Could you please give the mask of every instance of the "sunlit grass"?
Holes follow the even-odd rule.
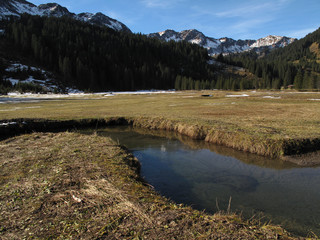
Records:
[[[282,92],[253,91],[239,92],[209,91],[204,92],[188,91],[175,93],[146,95],[120,95],[109,97],[101,95],[95,95],[28,103],[0,104],[0,119],[27,118],[68,119],[121,117],[142,117],[163,118],[171,120],[177,120],[182,122],[231,131],[245,131],[248,135],[263,136],[276,139],[281,138],[320,138],[320,93]],[[250,95],[246,97],[226,97],[226,95],[244,95]],[[201,97],[202,93],[212,95],[212,97]]]

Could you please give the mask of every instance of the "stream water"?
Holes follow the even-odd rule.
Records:
[[[231,199],[231,211],[239,213],[248,218],[252,217],[256,220],[279,224],[291,232],[304,236],[312,232],[320,236],[320,167],[308,168],[302,168],[292,164],[238,151],[225,147],[212,145],[202,141],[195,141],[180,135],[163,131],[150,131],[125,127],[117,127],[99,130],[98,134],[110,137],[126,147],[138,158],[142,165],[141,172],[142,177],[160,193],[176,202],[190,205],[194,208],[212,213],[220,210],[227,211]]]

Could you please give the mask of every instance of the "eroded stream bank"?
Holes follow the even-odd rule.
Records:
[[[109,137],[127,147],[141,163],[141,176],[154,187],[156,191],[178,203],[183,203],[191,206],[201,211],[204,210],[211,213],[228,209],[229,201],[231,196],[231,210],[240,213],[248,219],[254,216],[262,222],[271,221],[275,224],[279,224],[295,234],[305,236],[312,231],[319,235],[320,211],[314,207],[320,202],[320,194],[318,190],[320,183],[320,167],[312,168],[303,168],[291,163],[239,151],[229,148],[212,144],[199,140],[193,140],[188,137],[172,132],[157,130],[150,131],[143,128],[125,127],[112,127],[82,132],[91,134],[95,132],[99,135]]]
[[[232,132],[195,125],[188,123],[181,122],[158,118],[136,118],[114,117],[115,118],[97,119],[59,120],[33,119],[20,119],[4,120],[0,121],[0,135],[2,139],[22,133],[29,133],[34,131],[45,132],[51,131],[56,132],[63,130],[68,130],[88,128],[96,128],[111,126],[121,126],[125,125],[152,130],[163,130],[175,132],[189,137],[195,140],[203,140],[209,143],[221,145],[242,151],[284,160],[293,162],[296,164],[304,166],[312,166],[320,164],[320,138],[310,139],[278,139],[266,138],[263,136],[253,136],[241,131],[236,131]],[[310,155],[302,155],[308,153]]]

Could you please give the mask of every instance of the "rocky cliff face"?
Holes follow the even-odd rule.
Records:
[[[296,39],[286,37],[276,36],[270,36],[256,40],[236,40],[229,38],[223,38],[217,39],[205,36],[205,35],[197,30],[193,29],[191,30],[186,30],[179,32],[172,30],[168,30],[161,32],[149,34],[148,36],[159,39],[163,41],[187,41],[194,44],[197,44],[208,49],[209,54],[211,55],[235,53],[252,50],[259,52],[263,49],[268,48],[273,49],[286,46],[291,43],[295,41]]]
[[[132,31],[126,26],[124,24],[101,13],[91,14],[93,13],[82,13],[78,14],[72,13],[66,8],[56,3],[52,3],[42,4],[38,6],[24,0],[0,0],[0,18],[4,18],[10,16],[10,15],[19,16],[20,14],[27,13],[32,15],[49,16],[59,17],[66,16],[82,21],[101,26],[106,26],[113,29],[117,31],[130,32]]]

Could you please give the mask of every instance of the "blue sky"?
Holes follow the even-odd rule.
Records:
[[[67,7],[69,11],[77,13],[84,12],[101,12],[112,18],[119,20],[130,28],[133,32],[150,33],[163,31],[167,29],[172,29],[176,31],[180,31],[188,29],[196,29],[202,32],[207,36],[216,38],[227,37],[238,39],[256,39],[264,37],[268,35],[276,35],[300,38],[320,27],[320,0],[270,0],[266,1],[260,0],[197,0],[88,0],[28,0],[36,5],[49,2],[56,2],[63,6]]]

